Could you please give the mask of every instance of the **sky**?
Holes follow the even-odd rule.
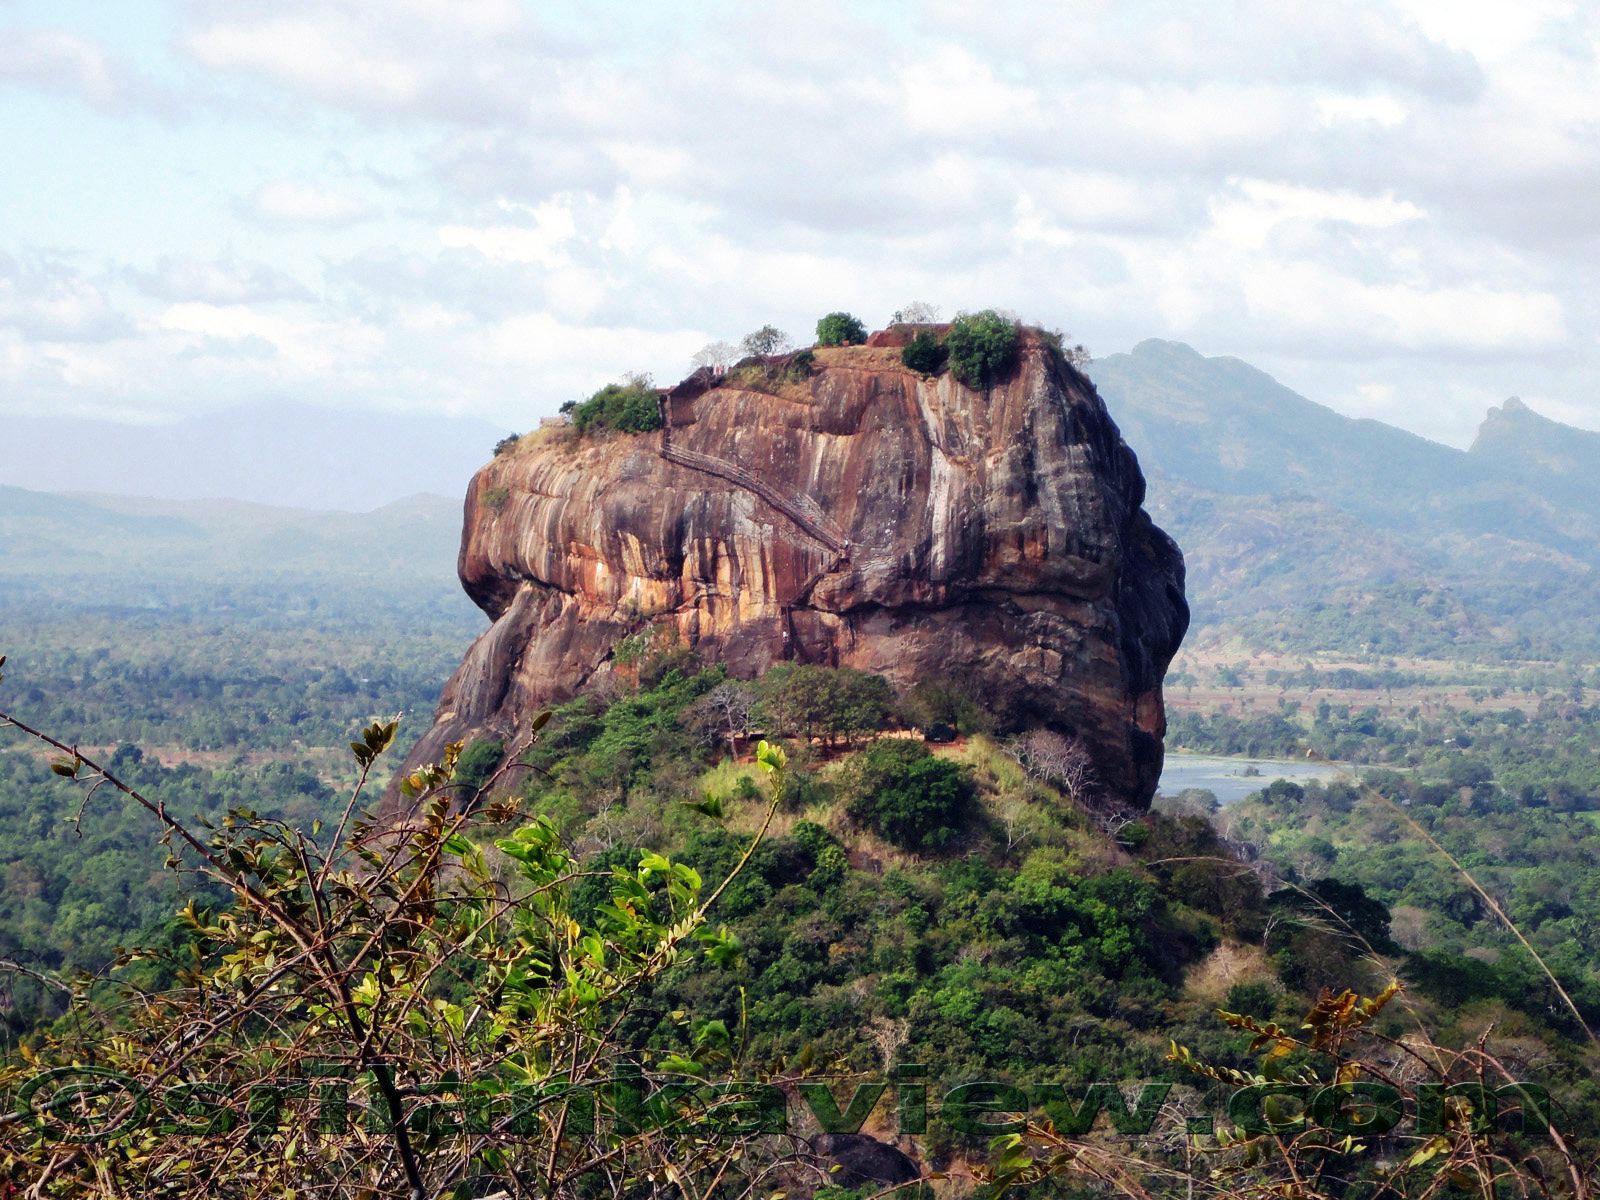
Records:
[[[283,401],[361,411],[461,414],[519,430],[630,370],[678,379],[699,347],[772,322],[806,342],[819,315],[844,308],[876,328],[914,299],[954,312],[996,305],[1069,335],[1099,357],[1157,336],[1245,359],[1321,403],[1464,446],[1487,408],[1513,394],[1554,419],[1600,430],[1600,5],[1532,0],[1178,3],[519,3],[514,0],[0,0],[0,416],[58,414],[146,424]]]

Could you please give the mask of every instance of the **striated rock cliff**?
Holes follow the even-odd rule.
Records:
[[[762,391],[700,373],[665,394],[670,432],[579,441],[557,428],[527,438],[477,472],[467,495],[459,571],[466,590],[493,620],[445,689],[433,728],[412,752],[413,763],[437,754],[446,741],[512,729],[606,673],[618,640],[651,626],[669,626],[699,654],[747,678],[784,659],[860,667],[905,683],[921,675],[967,678],[1007,726],[1046,725],[1086,743],[1106,783],[1129,802],[1147,803],[1160,772],[1165,722],[1160,682],[1188,624],[1181,553],[1143,512],[1144,478],[1091,384],[1029,332],[1014,376],[985,395],[942,374],[927,379],[902,367],[892,331],[867,346],[819,349],[811,379]]]

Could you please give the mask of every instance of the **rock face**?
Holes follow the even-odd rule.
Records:
[[[668,627],[700,656],[748,678],[783,660],[854,666],[906,683],[926,676],[964,679],[1009,729],[1043,724],[1083,741],[1108,789],[1129,803],[1147,804],[1160,773],[1165,722],[1160,682],[1188,624],[1182,555],[1142,510],[1144,478],[1090,383],[1029,332],[1015,374],[985,393],[959,385],[947,372],[927,378],[903,368],[891,336],[874,345],[817,350],[810,380],[755,388],[701,372],[665,395],[670,432],[579,440],[558,427],[528,437],[478,471],[466,500],[459,573],[466,591],[493,620],[446,687],[433,727],[412,753],[412,763],[435,758],[446,741],[514,731],[540,710],[608,674],[617,642],[650,627]]]
[[[830,1183],[839,1188],[855,1189],[869,1186],[878,1187],[907,1184],[921,1178],[922,1170],[916,1161],[896,1147],[869,1135],[857,1134],[822,1134],[812,1140],[812,1150],[839,1168],[831,1172]]]

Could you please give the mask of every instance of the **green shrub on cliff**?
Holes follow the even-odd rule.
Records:
[[[992,310],[958,314],[945,341],[952,372],[958,380],[972,388],[986,388],[1001,380],[1015,367],[1018,357],[1019,329],[1016,323]]]
[[[574,407],[571,412],[572,424],[581,436],[604,428],[630,433],[642,433],[658,429],[662,424],[657,394],[647,376],[632,376],[622,382],[608,384]]]
[[[904,366],[928,376],[937,373],[945,363],[947,352],[930,331],[924,330],[917,333],[909,344],[902,349],[901,358]]]
[[[817,344],[823,346],[835,346],[865,343],[867,336],[867,330],[861,321],[849,313],[840,311],[828,314],[819,320],[816,327]]]
[[[812,350],[803,349],[790,355],[782,370],[781,377],[786,383],[802,383],[810,377],[815,365],[815,356]]]

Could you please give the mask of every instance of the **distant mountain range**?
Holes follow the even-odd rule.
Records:
[[[1600,436],[1540,417],[1515,399],[1491,411],[1470,451],[1447,447],[1373,420],[1350,419],[1299,395],[1237,358],[1208,358],[1179,343],[1152,340],[1093,364],[1089,372],[1149,478],[1149,508],[1185,549],[1199,634],[1222,636],[1234,631],[1292,646],[1451,652],[1473,647],[1536,652],[1593,641],[1600,600]]]
[[[482,420],[447,416],[344,411],[289,403],[237,408],[153,427],[68,418],[0,416],[7,451],[0,459],[0,484],[48,492],[87,492],[168,499],[228,498],[293,508],[364,512],[420,492],[457,496],[506,430]]]
[[[365,513],[292,509],[231,500],[159,500],[90,495],[59,495],[0,485],[0,620],[74,612],[248,612],[257,620],[292,611],[301,619],[316,609],[349,616],[378,608],[480,626],[482,617],[462,592],[454,572],[463,510],[460,499],[419,493]]]
[[[308,510],[230,500],[180,501],[93,495],[56,495],[0,485],[0,563],[5,571],[54,572],[148,570],[165,574],[259,573],[280,575],[339,574],[353,577],[410,574],[423,565],[437,575],[441,566],[453,567],[460,534],[461,500],[420,493],[365,513]]]

